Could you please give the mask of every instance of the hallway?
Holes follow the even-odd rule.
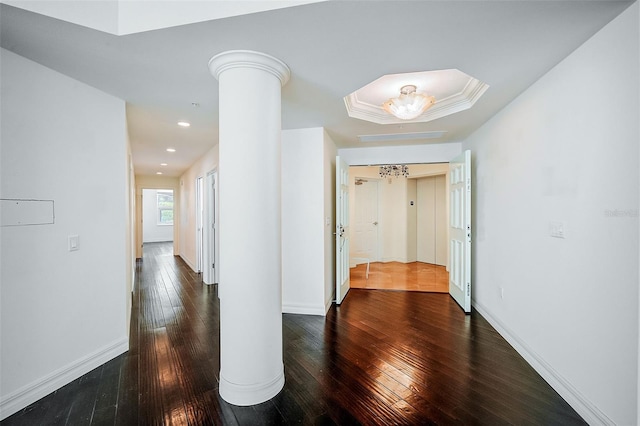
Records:
[[[332,307],[326,317],[283,314],[285,387],[275,398],[257,406],[237,407],[222,401],[218,394],[219,354],[219,304],[216,286],[201,285],[199,277],[179,258],[172,255],[171,243],[145,244],[143,261],[137,262],[136,289],[133,301],[130,350],[1,422],[2,426],[27,425],[126,425],[169,424],[178,425],[367,424],[482,424],[487,425],[510,424],[566,425],[583,424],[582,420],[477,312],[466,317],[448,294],[352,290],[341,307]]]

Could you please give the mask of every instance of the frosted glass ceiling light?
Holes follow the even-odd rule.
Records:
[[[435,97],[416,93],[416,85],[406,85],[401,88],[399,97],[390,99],[381,105],[384,110],[398,118],[405,120],[411,120],[416,118],[429,108],[436,102]]]

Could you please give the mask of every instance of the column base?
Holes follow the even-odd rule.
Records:
[[[221,371],[220,375],[219,392],[222,399],[231,404],[241,406],[247,406],[259,404],[268,400],[275,396],[281,391],[285,383],[284,366],[280,373],[275,377],[267,382],[247,385],[229,382],[223,375]]]

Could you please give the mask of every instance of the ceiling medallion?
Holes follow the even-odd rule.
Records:
[[[413,85],[405,85],[400,90],[400,97],[392,98],[382,104],[382,108],[387,112],[402,120],[411,120],[416,118],[436,103],[435,96],[427,96],[423,94],[416,93],[417,86]]]
[[[344,101],[348,116],[378,124],[425,123],[457,113],[471,108],[489,87],[487,84],[457,69],[436,70],[384,75],[349,94],[344,97]],[[414,109],[417,114],[411,118],[407,115],[394,115],[393,110]],[[411,98],[418,99],[417,105],[407,101]],[[418,113],[425,105],[425,98],[427,107]],[[398,94],[398,88],[402,88],[402,92]],[[405,98],[410,106],[405,105]]]
[[[390,177],[394,176],[398,177],[401,175],[406,178],[409,174],[408,165],[383,165],[379,167],[379,174],[381,178]]]

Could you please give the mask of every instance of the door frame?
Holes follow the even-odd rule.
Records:
[[[350,288],[350,264],[349,242],[350,238],[349,219],[350,214],[349,205],[349,192],[350,188],[349,171],[349,165],[337,155],[336,160],[336,172],[335,183],[336,187],[335,200],[336,223],[335,242],[335,262],[336,267],[335,272],[335,302],[338,306],[342,303]]]
[[[204,254],[203,256],[204,249],[204,245],[203,226],[204,226],[203,219],[204,214],[203,185],[203,177],[200,176],[196,178],[196,229],[196,273],[203,273]]]
[[[135,247],[136,259],[142,259],[143,230],[142,225],[142,193],[144,189],[172,189],[174,196],[174,214],[173,237],[173,255],[179,254],[180,217],[180,184],[178,179],[174,178],[143,178],[137,177],[136,181],[135,212]]]
[[[203,204],[204,202],[203,221],[203,260],[204,264],[203,271],[203,282],[206,284],[214,284],[219,283],[219,180],[217,167],[206,174],[203,187]]]

